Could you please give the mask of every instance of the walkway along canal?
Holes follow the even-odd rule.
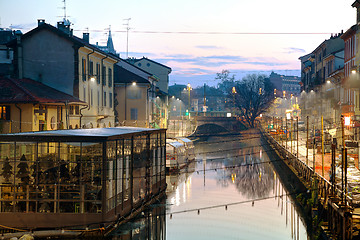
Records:
[[[346,171],[341,171],[342,187],[342,190],[336,186],[334,174],[330,182],[315,171],[303,161],[290,152],[270,135],[269,133],[262,131],[263,138],[275,152],[288,166],[308,190],[309,194],[305,194],[298,196],[303,208],[307,211],[307,214],[313,218],[312,228],[320,227],[321,233],[329,239],[358,239],[359,231],[359,218],[358,218],[360,210],[357,204],[343,189],[348,189],[344,186],[347,186]],[[332,171],[329,173],[335,173],[335,150],[332,151]],[[344,166],[348,166],[346,154]]]

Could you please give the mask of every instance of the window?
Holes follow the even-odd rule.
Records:
[[[75,115],[79,115],[80,113],[80,108],[77,104],[77,106],[75,106]]]
[[[112,85],[112,69],[110,68],[108,68],[108,86],[111,87]]]
[[[86,88],[84,85],[83,92],[83,98],[86,103]]]
[[[138,109],[136,108],[132,108],[130,109],[131,111],[131,120],[138,120]]]
[[[90,105],[93,106],[93,89],[91,89],[90,96]]]
[[[10,120],[10,106],[0,106],[0,119],[3,120]]]
[[[69,112],[70,110],[69,115],[74,115],[74,105],[73,107],[71,104],[70,108]]]
[[[93,68],[93,61],[90,61],[89,66],[89,71],[90,77],[94,75]]]
[[[98,90],[97,93],[97,106],[100,106],[100,94]]]
[[[86,61],[83,57],[82,62],[82,80],[85,81],[86,81]]]
[[[103,106],[106,106],[106,92],[104,92],[103,101]]]
[[[113,104],[112,94],[110,91],[109,96],[109,107],[112,108]]]
[[[51,116],[50,125],[51,129],[54,130],[56,126],[56,121],[54,115],[52,118]]]
[[[102,68],[102,83],[105,87],[106,83],[106,68],[104,65]]]
[[[100,84],[100,65],[98,62],[96,65],[96,73],[97,83]]]

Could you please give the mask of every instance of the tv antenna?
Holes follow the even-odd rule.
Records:
[[[65,25],[69,25],[71,24],[69,20],[66,18],[68,17],[66,11],[66,0],[62,0],[63,4],[63,5],[64,6],[59,8],[63,9],[63,16],[59,16],[57,17],[62,17],[63,19],[63,21]]]
[[[122,24],[126,26],[127,36],[127,41],[126,45],[127,43],[126,50],[126,58],[128,58],[128,39],[129,31],[131,28],[129,27],[129,23],[131,19],[132,18],[126,18],[128,19],[123,19],[124,21],[128,21],[124,24]]]
[[[64,20],[67,19],[66,10],[66,0],[62,0],[64,4],[64,6],[62,8],[64,12],[63,18]]]

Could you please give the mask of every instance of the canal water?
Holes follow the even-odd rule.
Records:
[[[167,198],[161,202],[152,206],[149,210],[142,213],[137,219],[122,226],[114,234],[113,239],[159,239],[163,240],[192,239],[277,239],[308,239],[304,221],[298,213],[293,201],[297,194],[284,187],[280,177],[274,169],[265,149],[261,147],[260,136],[256,131],[248,130],[238,136],[224,137],[212,137],[205,141],[196,143],[196,157],[195,161],[178,173],[174,173],[167,176]]]

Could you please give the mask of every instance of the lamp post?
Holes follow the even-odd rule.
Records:
[[[190,92],[192,89],[190,83],[187,84],[188,98],[188,106],[189,120],[190,118],[190,113],[191,107],[190,96]]]
[[[235,95],[237,92],[236,93],[236,88],[234,87],[232,87],[233,102],[233,115],[235,115]]]

